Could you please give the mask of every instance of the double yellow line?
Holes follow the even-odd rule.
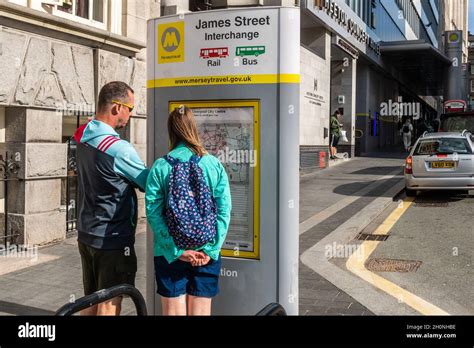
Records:
[[[364,241],[360,247],[361,253],[357,252],[352,254],[346,264],[347,269],[369,283],[396,298],[400,303],[404,303],[411,307],[423,315],[448,315],[450,314],[416,295],[410,292],[380,276],[366,269],[365,263],[380,243],[379,241]],[[402,205],[391,214],[377,229],[374,234],[379,235],[387,235],[395,224],[408,209],[412,205],[414,198],[407,197],[403,202]]]

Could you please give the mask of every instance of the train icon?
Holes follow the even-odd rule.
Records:
[[[229,56],[229,52],[228,47],[221,47],[217,48],[202,48],[200,51],[200,57],[204,59],[215,58],[225,58]]]

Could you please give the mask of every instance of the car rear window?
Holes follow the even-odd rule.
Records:
[[[441,119],[441,124],[440,129],[444,132],[460,132],[464,130],[469,130],[470,132],[474,132],[474,115],[461,115],[457,116],[443,115]]]
[[[460,138],[441,138],[437,139],[429,139],[420,141],[415,150],[414,155],[426,155],[447,154],[451,154],[455,153],[462,154],[472,154],[472,150],[467,140]]]

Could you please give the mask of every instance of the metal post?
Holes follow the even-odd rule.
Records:
[[[66,190],[66,236],[70,230],[69,226],[70,222],[69,211],[70,194],[69,189],[70,191],[69,177],[69,173],[70,167],[69,169],[70,151],[70,140],[69,138],[67,145],[67,161]]]
[[[8,247],[7,243],[8,233],[8,179],[7,175],[8,163],[8,152],[6,152],[6,160],[4,164],[5,165],[4,172],[4,226],[5,224],[4,241],[5,251],[6,251]]]

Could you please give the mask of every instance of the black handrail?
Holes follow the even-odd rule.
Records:
[[[276,303],[270,303],[255,315],[258,316],[287,316],[287,314],[285,310],[280,304]]]
[[[56,312],[55,316],[69,316],[82,310],[122,295],[129,295],[135,305],[137,313],[137,316],[146,316],[147,312],[145,300],[139,290],[132,286],[127,284],[122,284],[120,285],[114,286],[107,289],[103,289],[91,294],[78,299],[75,302],[64,305]]]

